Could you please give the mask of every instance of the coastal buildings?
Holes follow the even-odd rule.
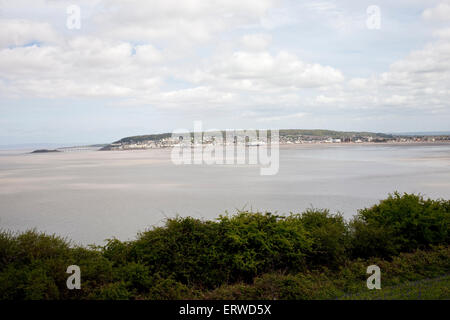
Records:
[[[386,135],[382,136],[357,134],[351,135],[348,134],[328,136],[330,135],[309,135],[287,134],[280,134],[279,141],[280,145],[301,144],[349,144],[372,143],[423,143],[450,142],[450,136],[446,135],[438,136],[400,136]],[[154,137],[154,139],[138,139],[140,138],[122,140],[111,144],[101,150],[143,150],[147,149],[172,147],[181,143],[193,146],[222,144],[226,145],[235,144],[244,144],[247,146],[257,146],[264,145],[266,142],[260,139],[251,138],[241,139],[236,139],[237,137],[231,141],[226,141],[226,136],[222,139],[217,139],[217,135],[213,135],[204,133],[199,142],[191,135],[191,142],[183,141],[181,137],[176,138],[166,135],[162,138]]]

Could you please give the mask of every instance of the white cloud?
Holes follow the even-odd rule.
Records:
[[[446,2],[442,2],[435,7],[433,8],[429,8],[423,11],[422,16],[423,18],[427,20],[438,21],[444,21],[449,22],[450,20],[450,3]]]
[[[434,36],[438,38],[450,40],[450,27],[446,28],[444,28],[436,30],[433,33]]]
[[[197,82],[206,83],[208,82],[231,89],[242,90],[268,90],[291,89],[308,88],[325,86],[334,84],[343,81],[344,77],[340,71],[331,67],[315,64],[305,63],[292,54],[286,51],[282,51],[274,55],[267,52],[251,52],[239,51],[228,55],[222,55],[214,60],[209,62],[207,67],[203,70],[197,70],[195,74],[195,78]]]
[[[293,120],[291,119],[302,118],[304,117],[308,114],[306,113],[301,112],[299,113],[290,114],[277,116],[265,117],[260,117],[256,119],[256,121],[261,122],[275,122],[284,120],[288,119]]]
[[[406,57],[392,64],[388,71],[366,78],[353,78],[346,85],[328,90],[326,95],[318,96],[316,101],[320,103],[333,104],[338,107],[344,106],[349,109],[370,109],[388,113],[396,113],[391,107],[395,107],[399,110],[413,112],[450,113],[450,86],[450,41],[439,41],[427,44],[423,49],[414,51]]]
[[[95,17],[95,21],[105,36],[123,40],[138,41],[147,41],[160,40],[176,42],[177,45],[209,41],[217,33],[242,25],[255,23],[265,14],[268,9],[274,6],[275,0],[251,0],[247,1],[235,0],[217,0],[213,1],[193,0],[187,0],[181,1],[175,0],[155,1],[133,0],[125,2],[117,0],[103,2],[106,9]]]
[[[140,45],[135,47],[136,53],[136,58],[138,61],[138,63],[144,66],[151,64],[162,62],[164,58],[163,54],[161,52],[151,45]]]
[[[60,45],[7,48],[0,50],[0,77],[7,80],[0,88],[1,91],[8,94],[37,96],[42,97],[58,97],[101,96],[108,97],[113,96],[130,97],[142,91],[147,92],[158,87],[162,83],[161,72],[156,65],[151,63],[161,60],[160,53],[155,49],[149,46],[137,46],[135,56],[132,52],[133,47],[128,43],[108,41],[90,37],[76,37]]]
[[[266,49],[269,45],[272,39],[272,37],[268,34],[248,34],[241,37],[240,44],[241,44],[243,48],[250,50],[258,51]]]
[[[83,23],[80,31],[69,31],[64,27],[66,14],[64,7],[69,1],[36,2],[41,4],[41,13],[51,4],[59,15],[32,19],[13,15],[14,11],[10,6],[6,11],[10,16],[0,21],[0,96],[62,98],[116,98],[119,104],[147,105],[172,111],[204,110],[211,116],[220,111],[246,112],[261,121],[280,121],[305,118],[307,114],[357,111],[364,110],[369,113],[398,112],[449,112],[450,90],[450,33],[448,27],[435,30],[435,41],[391,64],[385,72],[375,72],[370,76],[346,76],[346,69],[334,66],[332,59],[323,64],[320,56],[315,57],[315,50],[328,50],[328,44],[319,38],[310,43],[319,47],[308,47],[300,41],[283,42],[276,28],[283,28],[305,15],[329,32],[341,35],[342,31],[364,28],[365,9],[348,13],[338,6],[338,2],[325,1],[296,5],[297,11],[276,7],[278,1],[266,0],[243,0],[129,1],[111,1],[82,2]],[[424,19],[443,21],[447,16],[447,3],[423,11]],[[365,64],[355,60],[351,64]],[[26,46],[34,41],[40,44]]]
[[[48,22],[37,22],[21,19],[0,19],[0,48],[12,46],[21,46],[29,44],[33,42],[53,43],[58,41],[59,37]]]

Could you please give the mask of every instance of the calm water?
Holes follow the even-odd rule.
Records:
[[[395,190],[403,192],[418,192],[433,198],[450,198],[450,145],[316,145],[304,146],[280,147],[280,172],[274,176],[260,176],[258,166],[204,166],[194,165],[176,166],[171,163],[169,150],[60,153],[46,154],[28,154],[18,151],[0,151],[0,225],[2,229],[21,230],[32,228],[65,236],[81,244],[96,243],[101,244],[104,239],[115,236],[121,240],[133,239],[138,231],[163,223],[164,219],[178,214],[213,219],[227,210],[232,213],[239,209],[249,209],[284,213],[299,212],[308,207],[328,208],[335,212],[340,211],[348,218],[356,213],[357,209],[372,205]]]

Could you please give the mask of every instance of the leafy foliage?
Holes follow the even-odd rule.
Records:
[[[346,260],[349,242],[348,230],[346,222],[341,214],[333,215],[329,213],[329,210],[317,210],[309,209],[302,214],[300,220],[307,231],[312,241],[312,246],[308,253],[308,261],[311,268],[315,266],[327,266],[332,268],[336,268]]]
[[[65,239],[52,235],[46,235],[33,230],[17,234],[5,231],[0,232],[0,299],[195,299],[199,298],[218,299],[329,299],[357,293],[365,288],[366,266],[376,263],[383,271],[383,285],[397,286],[403,283],[431,278],[450,273],[450,201],[424,199],[419,195],[395,193],[373,207],[361,210],[348,224],[340,214],[332,214],[327,210],[309,209],[302,213],[283,216],[266,213],[240,212],[232,216],[221,216],[215,221],[204,221],[190,217],[169,219],[163,227],[156,227],[139,234],[136,240],[127,242],[111,239],[102,247],[76,247]],[[80,265],[82,281],[82,290],[68,290],[66,286],[68,265]],[[429,297],[442,297],[447,293],[439,289]]]
[[[430,199],[424,200],[421,195],[407,194],[401,195],[397,192],[373,207],[360,210],[357,216],[351,223],[353,257],[368,257],[373,256],[388,257],[403,252],[409,252],[418,248],[427,248],[432,244],[450,244],[450,200],[434,200]]]

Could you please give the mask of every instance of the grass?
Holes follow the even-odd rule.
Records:
[[[355,294],[344,295],[337,300],[450,300],[450,275],[445,275],[439,277],[415,281],[410,281],[399,285],[383,287],[378,290],[370,290],[368,289]]]

